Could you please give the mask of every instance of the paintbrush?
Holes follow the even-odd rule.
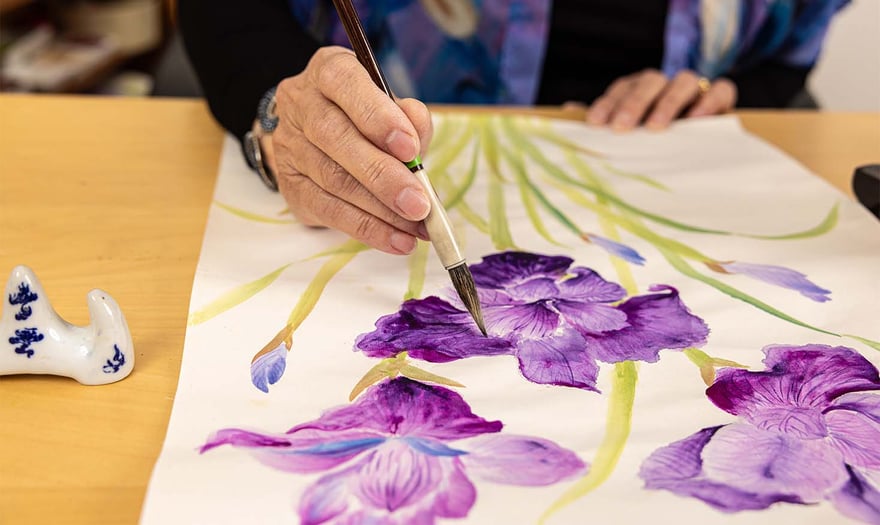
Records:
[[[431,203],[431,210],[424,222],[434,249],[449,275],[455,289],[483,335],[487,335],[478,296],[473,278],[456,240],[451,223],[443,206],[428,177],[420,158],[418,156],[413,160],[405,164],[424,187]],[[358,60],[365,68],[376,85],[390,97],[394,98],[375,57],[351,0],[332,0]]]

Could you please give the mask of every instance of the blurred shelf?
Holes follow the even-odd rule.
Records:
[[[3,14],[12,11],[16,9],[30,4],[34,2],[34,0],[0,0],[0,14]]]

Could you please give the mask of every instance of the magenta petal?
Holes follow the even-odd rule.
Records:
[[[348,487],[348,481],[359,467],[354,467],[322,476],[319,480],[308,487],[300,499],[298,511],[302,525],[319,525],[341,517],[353,506],[358,507]]]
[[[769,426],[766,409],[786,407],[814,408],[820,410],[827,408],[836,397],[849,392],[880,389],[880,380],[877,369],[851,348],[820,345],[789,346],[783,345],[772,345],[764,348],[766,371],[757,372],[728,368],[719,371],[716,381],[707,391],[707,395],[716,406],[732,414],[742,416],[758,425]]]
[[[596,271],[583,267],[574,267],[569,272],[572,276],[559,282],[560,298],[583,302],[614,302],[624,298],[626,293],[621,285],[603,279]]]
[[[502,425],[500,421],[488,421],[474,414],[460,395],[446,388],[427,385],[400,377],[379,384],[369,389],[352,404],[328,410],[318,420],[295,427],[289,433],[297,433],[309,428],[332,432],[353,428],[367,429],[389,435],[431,438],[443,441],[464,438],[486,433],[500,432]]]
[[[825,419],[832,444],[842,453],[846,463],[859,468],[880,470],[880,392],[855,392],[839,396],[825,414]]]
[[[708,328],[702,320],[690,313],[679,297],[677,289],[666,286],[654,286],[649,289],[655,293],[632,297],[618,307],[625,314],[628,325],[620,330],[599,334],[583,332],[591,353],[600,361],[614,363],[629,360],[656,362],[659,358],[659,352],[664,349],[681,349],[704,344],[708,333]]]
[[[470,266],[474,280],[478,287],[489,288],[503,288],[540,276],[555,278],[562,277],[573,261],[571,258],[563,256],[547,256],[523,252],[504,252],[485,256],[481,262]]]
[[[739,489],[708,478],[703,471],[702,451],[719,429],[724,428],[719,426],[704,429],[684,439],[672,443],[653,452],[642,464],[639,475],[644,481],[647,489],[658,489],[670,491],[680,496],[697,498],[722,511],[729,512],[764,509],[777,502],[803,503],[796,495],[773,493],[768,494]]]
[[[847,471],[850,477],[849,481],[838,491],[828,496],[828,498],[839,512],[851,518],[867,523],[880,524],[880,491],[862,474],[853,468],[847,466]]]
[[[587,353],[583,338],[573,330],[567,330],[561,334],[541,339],[520,341],[515,350],[523,376],[534,383],[576,387],[587,390],[598,391],[595,386],[598,373],[598,366],[592,356]]]
[[[486,338],[481,334],[468,313],[457,309],[444,300],[433,296],[419,300],[410,300],[404,303],[398,313],[381,317],[376,323],[376,330],[357,337],[355,347],[371,357],[391,357],[405,350],[412,357],[432,362],[446,362],[473,356],[503,355],[511,353],[511,345],[508,341],[495,337]]]
[[[546,439],[512,435],[495,434],[475,437],[457,444],[469,453],[461,458],[469,475],[491,482],[511,485],[530,486],[541,486],[550,485],[585,472],[586,464],[575,454]]]
[[[443,468],[438,458],[416,452],[405,443],[397,440],[391,440],[370,454],[363,464],[357,477],[357,496],[368,507],[386,510],[392,513],[404,508],[416,506],[424,499],[429,497],[437,491],[443,478]]]
[[[309,473],[327,470],[343,464],[365,451],[373,448],[384,442],[385,438],[374,433],[357,430],[346,430],[330,433],[312,429],[305,430],[294,435],[273,436],[237,429],[224,429],[213,434],[201,449],[202,453],[224,444],[239,448],[249,449],[260,462],[282,471],[298,473]]]

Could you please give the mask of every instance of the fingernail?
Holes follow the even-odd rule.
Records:
[[[591,124],[598,125],[604,124],[606,120],[607,116],[606,112],[602,111],[593,110],[588,112],[587,118],[587,122]]]
[[[635,118],[631,114],[627,113],[619,113],[614,119],[612,125],[613,129],[618,131],[631,129],[635,124]]]
[[[665,119],[658,118],[652,119],[648,121],[645,125],[648,129],[657,131],[662,130],[666,128],[666,123]]]
[[[413,251],[416,245],[416,239],[409,235],[398,232],[393,232],[390,237],[390,243],[394,249],[403,254],[407,254]]]
[[[387,151],[403,162],[407,162],[414,159],[418,154],[418,150],[414,139],[405,133],[394,129],[387,137],[385,142]]]
[[[424,220],[430,210],[430,203],[424,193],[411,187],[407,187],[399,193],[395,202],[396,205],[405,218],[416,221]]]
[[[426,241],[429,241],[430,239],[428,231],[424,223],[419,223],[417,229],[420,238]]]

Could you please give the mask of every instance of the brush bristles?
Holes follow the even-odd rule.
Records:
[[[474,320],[483,335],[487,336],[478,295],[472,275],[466,263],[462,262],[461,264],[447,269],[454,287],[462,301]]]

